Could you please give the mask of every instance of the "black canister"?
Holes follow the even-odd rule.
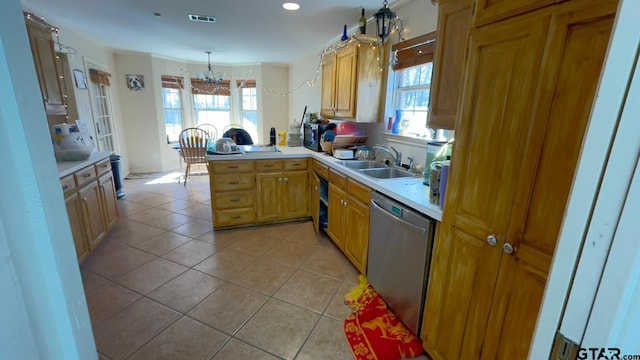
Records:
[[[269,145],[272,146],[276,145],[276,131],[275,127],[271,127],[270,132],[270,141]]]

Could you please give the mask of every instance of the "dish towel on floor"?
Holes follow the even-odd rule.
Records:
[[[360,284],[353,288],[345,297],[345,302],[352,310],[352,314],[344,322],[344,329],[346,337],[356,360],[396,360],[415,357],[423,353],[422,343],[397,318],[388,308],[386,304],[369,284],[364,277],[359,276]]]

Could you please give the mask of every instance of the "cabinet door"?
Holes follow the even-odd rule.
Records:
[[[563,0],[477,0],[474,23],[476,26],[507,18],[549,5]]]
[[[345,253],[360,272],[366,276],[369,232],[369,206],[359,202],[352,197],[348,197],[347,203],[347,221],[345,241]]]
[[[337,118],[354,118],[356,114],[357,63],[357,46],[353,45],[339,51],[336,58],[336,75],[335,117]]]
[[[82,207],[83,221],[90,249],[93,250],[98,244],[106,232],[106,230],[102,216],[99,185],[97,181],[93,181],[78,191]]]
[[[454,0],[452,1],[441,1],[438,8],[438,19],[436,49],[433,66],[433,75],[430,93],[430,110],[427,127],[454,130],[458,103],[461,91],[465,60],[467,51],[467,42],[469,35],[469,28],[472,14],[473,0]]]
[[[452,157],[455,161],[452,165],[447,192],[447,205],[444,210],[439,236],[435,243],[425,313],[427,317],[425,347],[433,359],[466,359],[477,358],[481,351],[502,252],[500,247],[487,243],[495,237],[500,242],[505,237],[518,177],[530,172],[521,161],[528,144],[542,62],[551,14],[538,12],[472,31],[469,43],[470,50],[459,124],[456,128],[456,142]]]
[[[310,185],[311,189],[310,194],[310,214],[314,225],[314,229],[317,233],[319,230],[319,221],[320,199],[320,182],[319,178],[314,171],[311,171],[310,176]]]
[[[328,223],[327,232],[339,248],[344,251],[344,247],[346,216],[345,203],[346,205],[346,192],[331,183],[329,184],[328,215]]]
[[[107,230],[111,228],[118,218],[119,213],[118,209],[116,192],[113,175],[109,172],[98,179],[99,183],[101,206],[105,227]]]
[[[287,219],[299,218],[308,216],[308,211],[309,205],[308,198],[309,190],[308,171],[297,171],[293,172],[284,172],[283,191],[284,198],[283,209],[283,216]]]
[[[282,213],[281,206],[282,200],[281,189],[283,181],[282,173],[278,172],[279,173],[262,173],[256,174],[256,216],[258,221],[265,221],[278,220],[282,218]]]
[[[322,61],[321,94],[320,115],[333,118],[335,114],[335,91],[336,83],[335,85],[336,73],[336,59],[335,55],[326,55]]]
[[[73,238],[78,261],[84,260],[88,255],[90,251],[83,224],[82,207],[79,197],[77,193],[74,193],[65,198],[65,202],[68,216]]]
[[[540,95],[538,115],[535,120],[538,143],[529,149],[541,149],[530,154],[522,160],[537,165],[534,173],[521,178],[505,239],[515,250],[510,253],[503,253],[482,354],[482,359],[518,359],[527,357],[542,298],[574,174],[608,44],[615,15],[617,1],[593,1],[588,7],[582,2],[570,2],[562,4],[554,19],[547,41],[548,47],[545,64],[548,69],[542,79],[542,89],[549,89]]]
[[[62,76],[61,68],[56,58],[56,54],[54,49],[53,36],[51,31],[33,23],[27,19],[27,27],[31,49],[40,87],[46,113],[54,115],[64,115],[67,111],[64,105],[64,89],[59,76]]]

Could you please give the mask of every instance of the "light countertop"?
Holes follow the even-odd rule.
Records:
[[[109,151],[102,151],[93,154],[87,159],[79,161],[65,161],[57,162],[57,167],[60,178],[64,177],[77,171],[85,167],[89,166],[102,160],[109,157],[113,153]]]
[[[442,220],[442,211],[438,205],[429,204],[429,187],[422,184],[422,177],[410,178],[382,179],[376,179],[362,174],[355,170],[340,164],[341,160],[328,155],[322,152],[315,152],[303,147],[278,147],[279,152],[226,155],[207,155],[207,160],[248,160],[271,159],[283,159],[290,158],[311,157],[330,167],[333,170],[348,176],[377,191],[438,221]]]

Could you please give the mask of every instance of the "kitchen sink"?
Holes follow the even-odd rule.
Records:
[[[406,170],[393,167],[386,167],[382,168],[376,168],[364,169],[358,170],[363,174],[372,177],[380,179],[402,178],[409,177],[415,177],[416,175],[411,172]]]
[[[382,168],[386,168],[388,167],[384,164],[379,162],[368,160],[352,160],[348,161],[344,161],[340,162],[340,164],[349,168],[356,169],[367,169]]]

